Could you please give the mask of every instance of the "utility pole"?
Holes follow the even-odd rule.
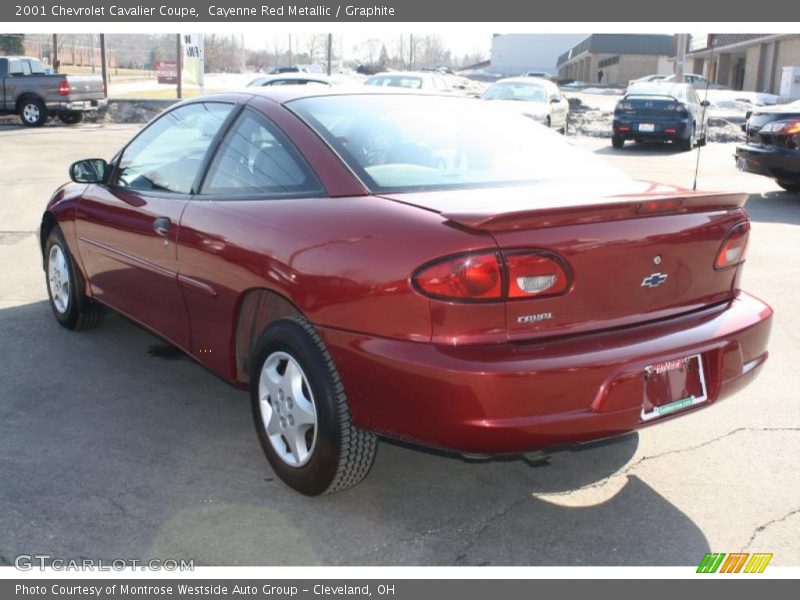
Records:
[[[182,98],[182,56],[181,35],[177,33],[176,38],[176,63],[177,83],[177,98],[180,99]]]
[[[291,67],[293,62],[292,55],[292,38],[291,34],[288,34],[289,47],[288,54],[288,66]]]
[[[51,60],[54,73],[58,73],[59,66],[58,51],[58,34],[52,34],[52,55]]]
[[[677,52],[675,72],[676,78],[679,81],[683,81],[683,77],[685,70],[685,61],[687,41],[687,34],[678,34],[677,39]]]
[[[91,40],[90,49],[90,62],[92,73],[96,73],[95,49],[95,36],[93,33],[89,35]]]
[[[101,33],[100,36],[100,49],[101,69],[101,73],[103,84],[104,95],[107,99],[108,95],[108,81],[107,62],[107,58],[105,34]]]
[[[327,36],[327,75],[330,76],[332,72],[332,50],[333,40],[332,35],[330,32]]]

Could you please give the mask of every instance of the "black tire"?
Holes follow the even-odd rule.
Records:
[[[611,141],[613,147],[618,149],[623,148],[625,141],[621,136],[613,135],[612,134]]]
[[[69,125],[81,123],[84,117],[83,113],[79,111],[69,111],[60,113],[59,114],[59,118],[62,123]]]
[[[800,183],[794,183],[782,181],[777,181],[777,184],[786,191],[792,193],[800,194]]]
[[[35,97],[29,97],[21,101],[18,113],[21,121],[23,125],[31,127],[38,127],[44,125],[48,117],[46,106],[41,100]]]
[[[695,143],[696,129],[696,125],[693,124],[691,132],[688,138],[680,140],[678,141],[681,151],[691,151],[694,147]]]
[[[55,226],[49,235],[45,244],[44,261],[46,281],[50,306],[53,313],[59,324],[68,329],[77,331],[93,329],[101,324],[105,311],[101,306],[85,295],[84,281],[66,244],[59,227]],[[67,276],[62,279],[56,279],[51,275],[50,262],[55,256],[53,252],[53,247],[57,247],[64,259],[64,266]],[[54,294],[56,287],[62,286],[65,281],[68,286],[68,291],[62,295],[67,299],[62,305],[57,304]]]
[[[285,484],[304,495],[313,496],[338,492],[358,484],[370,472],[377,450],[377,438],[373,433],[357,428],[352,424],[346,394],[335,365],[321,338],[310,323],[299,314],[273,321],[261,335],[252,353],[250,380],[252,413],[262,449],[274,471]],[[289,356],[298,364],[306,378],[316,415],[315,433],[306,462],[298,466],[289,464],[278,453],[270,440],[262,413],[260,393],[262,371],[268,360],[276,356]],[[271,396],[264,392],[264,402],[280,414],[287,415],[285,402],[278,410]],[[289,444],[281,437],[277,443]],[[292,409],[291,398],[285,398],[289,400],[288,408]]]

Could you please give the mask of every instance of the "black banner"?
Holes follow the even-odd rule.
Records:
[[[486,2],[471,0],[345,0],[321,0],[305,2],[271,2],[239,0],[48,0],[20,0],[0,5],[0,19],[5,22],[175,22],[304,22],[615,22],[710,22],[743,23],[780,21],[789,22],[800,20],[800,4],[781,0],[760,0],[757,4],[735,0],[722,3],[699,3],[694,0],[671,0],[667,2],[644,2],[640,0],[607,0],[603,2],[537,2],[514,0],[493,0]]]
[[[613,593],[628,597],[646,597],[650,600],[669,600],[705,592],[723,596],[728,600],[751,598],[756,594],[778,597],[782,594],[792,598],[789,586],[795,582],[775,579],[716,578],[712,575],[688,580],[553,580],[531,579],[491,580],[432,580],[414,579],[310,580],[306,579],[256,580],[85,580],[72,579],[12,580],[0,581],[0,596],[5,600],[85,600],[91,598],[106,600],[172,600],[180,598],[226,598],[245,600],[308,600],[338,598],[354,600],[387,598],[393,600],[442,600],[448,598],[463,600],[498,598],[505,600],[528,600],[545,597],[591,598]]]

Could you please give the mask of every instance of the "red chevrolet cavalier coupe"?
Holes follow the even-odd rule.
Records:
[[[518,454],[545,447],[613,436],[713,404],[751,381],[766,359],[772,309],[738,287],[750,229],[742,194],[702,193],[634,180],[529,119],[473,100],[399,93],[348,92],[295,88],[208,96],[178,104],[147,125],[110,162],[92,158],[71,165],[71,182],[57,190],[42,216],[41,243],[52,311],[60,324],[75,331],[98,325],[106,307],[121,313],[174,344],[217,375],[250,390],[257,435],[273,469],[290,486],[308,496],[341,490],[359,482],[371,468],[379,435],[472,455]]]

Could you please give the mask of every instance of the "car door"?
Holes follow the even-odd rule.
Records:
[[[114,162],[106,185],[88,185],[78,204],[75,224],[81,261],[93,292],[98,299],[157,332],[180,347],[189,348],[189,320],[177,280],[177,245],[180,220],[188,199],[192,193],[208,151],[233,108],[234,104],[214,102],[188,104],[169,111],[144,129],[122,152]]]
[[[245,108],[237,117],[214,155],[198,194],[189,201],[181,222],[179,257],[180,261],[179,281],[191,319],[191,350],[210,370],[229,377],[231,342],[238,303],[244,290],[255,288],[290,286],[292,278],[292,256],[282,256],[280,249],[304,244],[297,224],[314,212],[316,202],[328,201],[327,193],[299,152],[277,126],[262,113],[252,108]]]

